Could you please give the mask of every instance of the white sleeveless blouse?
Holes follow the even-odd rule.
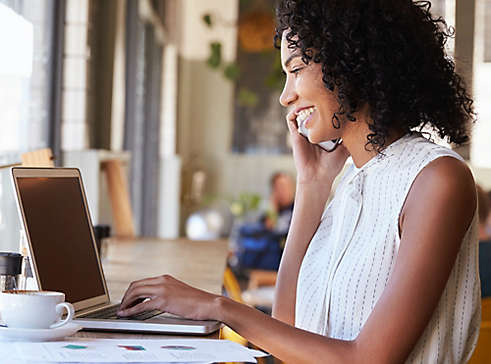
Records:
[[[324,212],[319,226],[308,248],[299,272],[296,297],[295,326],[321,335],[344,340],[352,340],[356,338],[386,286],[396,260],[400,243],[398,228],[399,216],[409,190],[418,173],[429,163],[439,157],[450,156],[462,160],[460,156],[451,150],[433,143],[418,134],[414,133],[405,136],[388,146],[383,153],[373,158],[360,168],[352,167],[346,172],[337,189],[334,197]],[[463,240],[453,269],[438,305],[427,327],[413,350],[406,363],[463,363],[468,361],[477,341],[480,323],[480,286],[478,270],[477,212]]]

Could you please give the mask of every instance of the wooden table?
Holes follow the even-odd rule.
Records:
[[[222,286],[228,248],[227,240],[207,241],[191,241],[186,239],[168,240],[151,238],[123,239],[110,238],[104,241],[102,255],[103,268],[112,301],[120,301],[130,282],[140,279],[165,274],[169,274],[193,286],[220,295]],[[179,336],[167,335],[114,333],[82,331],[76,334],[75,337],[124,338],[129,338],[133,339],[140,338],[150,339],[155,338],[174,338]],[[202,337],[211,338],[218,338],[218,333]],[[197,336],[185,336],[189,339]]]

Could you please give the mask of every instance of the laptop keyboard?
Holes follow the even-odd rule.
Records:
[[[137,320],[142,321],[158,315],[162,313],[161,311],[155,310],[143,312],[132,316],[120,317],[116,315],[119,309],[119,305],[111,307],[94,312],[90,313],[80,316],[81,318],[104,319],[116,319],[133,320]]]

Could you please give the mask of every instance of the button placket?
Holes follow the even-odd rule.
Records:
[[[335,263],[331,269],[328,276],[326,287],[326,293],[324,301],[325,309],[325,315],[324,322],[326,323],[325,330],[326,335],[329,331],[329,319],[330,307],[334,278],[342,260],[351,242],[360,217],[362,206],[363,189],[365,174],[363,171],[359,171],[356,175],[354,179],[351,180],[350,188],[345,199],[344,203],[347,208],[344,210],[353,217],[350,219],[351,225],[346,228],[345,234],[340,234],[343,232],[338,229],[338,235],[336,239],[336,245],[340,244],[344,241],[344,245]],[[342,229],[342,224],[340,224],[339,229]]]

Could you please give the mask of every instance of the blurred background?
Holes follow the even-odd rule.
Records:
[[[274,0],[0,0],[0,166],[19,164],[23,153],[50,147],[56,165],[81,168],[94,225],[110,225],[114,233],[115,209],[110,200],[114,189],[108,181],[107,162],[115,162],[124,175],[121,196],[129,201],[134,235],[170,238],[193,234],[197,237],[228,237],[235,222],[249,219],[269,203],[270,178],[277,170],[295,175],[283,112],[278,100],[283,81],[278,51],[271,46],[274,29]],[[447,44],[449,56],[455,57],[457,68],[471,87],[478,115],[470,144],[458,150],[470,164],[478,182],[487,190],[491,187],[491,0],[433,0],[433,13],[444,17],[456,30],[456,37]],[[20,227],[7,167],[0,171],[0,250],[17,250]]]

